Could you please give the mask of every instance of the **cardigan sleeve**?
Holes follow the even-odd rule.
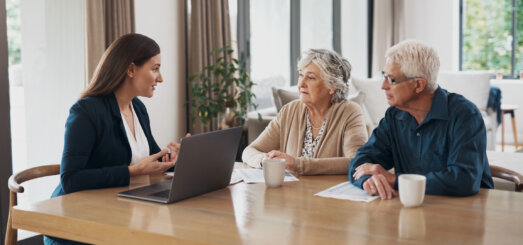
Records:
[[[246,163],[252,167],[259,168],[261,167],[261,162],[264,158],[265,154],[272,150],[280,150],[280,132],[282,116],[285,112],[288,106],[284,106],[278,114],[276,118],[274,118],[259,136],[248,146],[244,150],[242,154],[242,160]]]
[[[69,193],[87,189],[92,189],[108,187],[123,186],[128,185],[130,178],[127,164],[116,166],[88,169],[86,166],[96,142],[97,131],[93,119],[85,109],[78,102],[71,108],[69,116],[66,122],[66,126],[64,142],[64,149],[62,157],[61,172],[60,176],[63,189],[65,193]]]
[[[341,143],[330,139],[324,139],[323,144],[326,144],[325,147],[342,147],[341,151],[342,155],[337,157],[317,158],[312,158],[298,157],[295,159],[296,163],[296,172],[301,175],[335,174],[347,174],[349,162],[353,159],[356,153],[361,146],[364,145],[368,137],[363,115],[361,108],[355,106],[347,110],[343,110],[342,113],[349,113],[349,115],[344,123],[340,126],[344,127],[341,130],[343,135],[340,139]]]

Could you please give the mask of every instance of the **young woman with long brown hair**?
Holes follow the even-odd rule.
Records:
[[[160,173],[174,166],[178,151],[179,145],[172,142],[167,145],[166,149],[161,150],[152,136],[148,114],[144,105],[136,96],[152,97],[156,86],[163,81],[160,71],[161,62],[160,49],[157,43],[144,35],[136,34],[127,34],[114,41],[105,52],[98,65],[89,86],[82,94],[77,102],[71,107],[69,116],[66,122],[65,138],[60,175],[60,182],[52,195],[54,197],[82,190],[89,189],[123,186],[129,185],[130,177],[138,175]],[[45,244],[69,244],[74,242],[60,239],[45,237]]]

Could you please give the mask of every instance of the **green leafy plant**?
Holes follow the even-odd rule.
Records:
[[[215,58],[215,63],[203,68],[202,71],[189,77],[189,82],[192,86],[190,90],[190,99],[188,102],[191,106],[192,115],[191,119],[193,126],[197,115],[203,125],[208,127],[212,120],[217,118],[220,113],[225,113],[228,108],[233,111],[234,116],[227,119],[232,126],[243,125],[245,122],[245,116],[252,105],[255,110],[258,106],[253,101],[255,95],[252,91],[253,82],[246,71],[244,63],[232,57],[233,51],[229,46],[212,50],[210,55]],[[262,117],[258,115],[259,120]]]

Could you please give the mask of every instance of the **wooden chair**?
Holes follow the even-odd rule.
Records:
[[[60,172],[60,165],[45,165],[28,169],[15,174],[10,177],[8,181],[8,186],[10,190],[10,195],[9,214],[6,233],[5,245],[13,245],[17,244],[17,230],[12,227],[12,209],[17,203],[17,193],[24,193],[24,187],[20,186],[23,182],[37,178],[49,176],[54,175],[58,175]]]
[[[523,190],[523,175],[520,174],[512,170],[501,167],[500,166],[490,165],[490,169],[492,176],[493,177],[503,179],[514,183],[515,185],[515,191],[518,192],[522,192]]]

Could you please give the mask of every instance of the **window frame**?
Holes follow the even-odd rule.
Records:
[[[301,6],[301,0],[290,0],[290,65],[289,69],[290,75],[290,86],[297,85],[298,75],[297,70],[296,72],[297,63],[301,56],[301,47],[300,30],[301,24],[300,20]],[[251,71],[250,62],[251,57],[250,50],[250,0],[238,0],[238,13],[237,17],[238,29],[237,34],[239,59],[241,62],[245,62],[247,70]],[[342,52],[341,44],[342,40],[341,30],[342,26],[341,19],[341,0],[332,0],[332,14],[333,50],[341,54]],[[369,76],[371,72],[370,68],[372,63],[372,45],[369,45],[368,55],[369,53],[369,63],[366,64]],[[374,1],[368,1],[369,11],[369,20],[372,20],[373,6]],[[368,37],[372,38],[372,22],[369,22],[368,31]],[[372,43],[372,39],[368,39],[368,42]]]
[[[5,235],[9,210],[9,190],[7,187],[7,183],[9,178],[12,173],[12,162],[11,141],[10,112],[9,89],[8,66],[7,28],[6,23],[6,4],[5,0],[0,0],[0,95],[0,114],[4,119],[0,121],[0,145],[2,146],[0,149],[0,155],[4,161],[0,161],[0,183],[2,183],[0,193],[0,230],[1,228],[0,237],[2,242],[5,241]]]

